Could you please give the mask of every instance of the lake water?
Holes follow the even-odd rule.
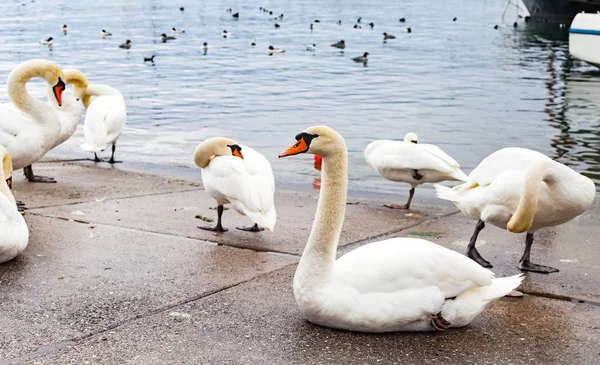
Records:
[[[460,162],[467,173],[489,154],[505,146],[520,146],[539,150],[600,182],[600,70],[569,58],[566,28],[546,24],[542,27],[521,22],[514,30],[515,12],[512,8],[502,22],[505,0],[415,0],[395,1],[329,0],[242,2],[201,1],[105,0],[101,2],[23,0],[0,3],[0,82],[5,84],[9,71],[20,62],[32,58],[47,58],[63,66],[81,69],[92,83],[105,83],[117,88],[124,94],[128,109],[128,124],[117,147],[117,157],[127,162],[118,168],[140,163],[194,168],[191,155],[196,145],[207,137],[223,135],[261,151],[272,163],[279,185],[309,184],[315,174],[310,157],[277,160],[277,154],[294,142],[294,136],[310,125],[327,124],[344,135],[350,152],[350,189],[356,192],[406,194],[403,188],[380,177],[363,162],[363,149],[374,139],[402,139],[407,131],[415,131],[423,143],[435,143]],[[78,147],[83,141],[82,125],[73,137],[53,154],[72,157],[88,157]],[[168,33],[173,26],[187,31],[166,45],[159,40],[160,33]],[[285,16],[276,30],[273,17],[259,11],[260,5]],[[368,51],[371,57],[366,67],[350,59]],[[374,29],[352,29],[359,16],[365,23],[374,22]],[[52,35],[56,44],[51,50],[36,43]],[[348,44],[344,52],[328,46],[342,38]],[[268,45],[287,50],[285,54],[267,56]],[[35,82],[30,88],[35,95],[44,95],[41,82]],[[132,39],[131,51],[117,48],[126,39]],[[396,35],[397,39],[383,43],[383,31]],[[143,62],[143,57],[156,54],[155,65]],[[241,14],[237,21],[225,10],[230,7]],[[100,38],[102,28],[114,33],[112,38]],[[317,43],[317,52],[306,52],[305,45]],[[211,47],[206,55],[200,50],[204,41]],[[68,36],[61,33],[62,24],[69,25]],[[233,35],[226,40],[220,36],[225,29]],[[6,91],[1,92],[0,102],[8,102]],[[311,32],[309,26],[314,19],[320,19]],[[403,33],[406,26],[412,27],[412,33]],[[256,48],[249,45],[256,38]]]

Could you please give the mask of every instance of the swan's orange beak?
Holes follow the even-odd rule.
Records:
[[[7,186],[8,184],[9,189],[12,189],[12,176],[7,179],[6,180]]]
[[[244,158],[240,150],[238,149],[234,149],[232,152],[233,156],[240,157],[238,158],[244,159]]]
[[[306,152],[309,148],[304,138],[300,138],[295,144],[290,147],[279,154],[279,158],[289,156],[295,155]]]
[[[56,99],[59,106],[62,106],[62,94],[66,87],[65,83],[62,81],[60,77],[59,76],[57,84],[53,87],[53,91]]]

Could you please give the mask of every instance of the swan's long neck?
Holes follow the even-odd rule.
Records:
[[[323,158],[322,167],[321,187],[317,210],[311,233],[298,267],[297,274],[304,274],[312,276],[308,281],[317,284],[328,279],[331,273],[336,257],[337,247],[345,216],[348,183],[347,170],[348,161],[345,143],[341,140],[343,145],[339,153]]]
[[[118,90],[115,89],[110,86],[102,84],[88,84],[86,92],[82,99],[82,101],[86,109],[87,109],[91,102],[91,97],[94,96],[111,95],[115,95],[120,94]]]
[[[205,168],[210,163],[211,159],[215,154],[214,149],[214,145],[211,143],[201,143],[196,149],[193,156],[194,162],[201,168]]]
[[[36,120],[43,120],[48,107],[45,103],[31,96],[26,89],[26,83],[31,79],[35,77],[43,77],[43,73],[42,70],[32,67],[25,67],[27,68],[16,69],[11,73],[7,82],[8,95],[13,104],[19,109]]]
[[[531,165],[527,170],[519,204],[515,213],[511,218],[507,225],[507,230],[514,233],[521,233],[526,232],[532,227],[537,209],[541,184],[545,183],[550,192],[554,191],[559,181],[559,175],[562,175],[560,171],[557,171],[557,163],[549,159],[544,159]],[[563,194],[550,194],[556,195],[556,199],[560,199]]]

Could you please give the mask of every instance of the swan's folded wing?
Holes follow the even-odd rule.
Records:
[[[245,163],[249,177],[249,184],[251,200],[253,201],[252,206],[258,209],[256,210],[262,212],[270,208],[274,205],[274,200],[275,184],[274,177],[271,166],[267,159],[261,154],[247,146],[241,145]]]
[[[509,147],[497,151],[486,157],[469,175],[469,182],[475,182],[479,185],[484,186],[491,184],[499,175],[508,170],[525,170],[531,163],[541,159],[549,159],[548,157],[536,151],[523,148]]]
[[[432,153],[430,148],[415,144],[394,141],[392,142],[383,144],[373,151],[370,156],[370,164],[381,171],[388,170],[426,169],[444,172],[451,172],[455,167],[449,164],[446,159],[442,158],[436,154]],[[452,163],[457,165],[457,163],[448,156],[447,157]]]
[[[224,196],[231,202],[239,202],[246,209],[256,212],[261,212],[267,209],[269,203],[268,194],[263,193],[257,178],[249,173],[246,165],[246,161],[234,156],[221,156],[213,158],[208,167],[203,170],[203,178],[206,184],[210,179],[210,186]],[[245,155],[250,155],[247,151]],[[241,153],[244,154],[243,148]]]
[[[457,168],[460,167],[459,163],[456,161],[451,157],[445,153],[442,149],[435,145],[429,144],[419,144],[420,147],[424,149],[432,155],[442,160],[443,161],[449,166]]]
[[[361,292],[388,292],[432,286],[438,287],[448,299],[474,287],[490,285],[493,273],[463,255],[425,240],[408,238],[395,238],[366,245],[350,252],[336,261],[335,270],[336,279],[343,281]]]
[[[108,141],[112,142],[117,139],[120,135],[126,122],[126,107],[122,95],[111,95],[109,100],[110,102],[110,107],[107,113],[105,121],[105,127]]]

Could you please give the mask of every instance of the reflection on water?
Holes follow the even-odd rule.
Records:
[[[600,184],[600,70],[570,57],[568,51],[568,30],[545,24],[533,24],[521,37],[523,47],[534,50],[540,61],[546,63],[545,70],[548,76],[545,86],[547,93],[544,111],[547,115],[547,121],[556,131],[550,144],[554,150],[551,155],[555,159],[583,173]]]
[[[2,84],[16,63],[32,58],[48,58],[63,66],[80,68],[92,82],[111,84],[122,91],[128,106],[128,125],[120,141],[116,156],[126,162],[136,161],[166,165],[192,167],[191,154],[197,144],[208,136],[225,135],[262,151],[272,163],[278,184],[303,184],[309,187],[317,174],[309,157],[277,160],[277,154],[292,142],[295,135],[311,125],[328,124],[344,134],[349,149],[350,189],[364,192],[405,193],[398,185],[382,179],[363,162],[363,150],[371,140],[385,138],[402,139],[406,132],[415,131],[423,142],[436,144],[461,163],[467,173],[489,154],[502,147],[518,146],[536,149],[600,181],[599,140],[600,72],[569,57],[566,30],[553,25],[520,24],[515,30],[510,19],[496,31],[493,26],[500,23],[505,1],[430,0],[424,7],[422,0],[368,2],[357,0],[321,0],[264,2],[248,1],[235,6],[241,17],[234,20],[225,10],[233,5],[224,1],[202,2],[181,0],[176,4],[158,0],[107,0],[95,3],[62,0],[48,1],[21,0],[0,3],[0,46],[0,80]],[[54,152],[73,157],[87,156],[78,149],[83,140],[83,128],[79,128],[74,137]],[[285,15],[278,30],[273,27],[274,20],[257,9],[263,5]],[[174,27],[187,29],[174,42],[162,43],[159,35]],[[376,23],[374,29],[352,29],[357,17]],[[370,60],[366,68],[350,59],[368,51]],[[40,46],[36,42],[52,35],[56,40],[52,50]],[[344,38],[348,47],[342,52],[328,45]],[[286,53],[268,57],[267,46],[286,49]],[[29,88],[37,95],[45,95],[39,81]],[[120,50],[118,46],[127,39],[132,39],[132,50]],[[383,32],[394,34],[397,39],[383,43]],[[114,33],[112,38],[100,38],[102,28]],[[304,45],[317,43],[317,52],[307,52]],[[155,65],[143,62],[143,58],[155,54]],[[227,39],[220,37],[224,28],[233,35]],[[62,36],[61,25],[68,24],[69,33]],[[5,91],[0,93],[0,102],[8,101]],[[200,49],[205,41],[210,47],[206,53]],[[310,31],[309,24],[316,19],[321,20]],[[398,23],[399,17],[407,17],[407,23]],[[413,31],[409,34],[402,32],[409,25]],[[249,45],[256,38],[257,47]]]

